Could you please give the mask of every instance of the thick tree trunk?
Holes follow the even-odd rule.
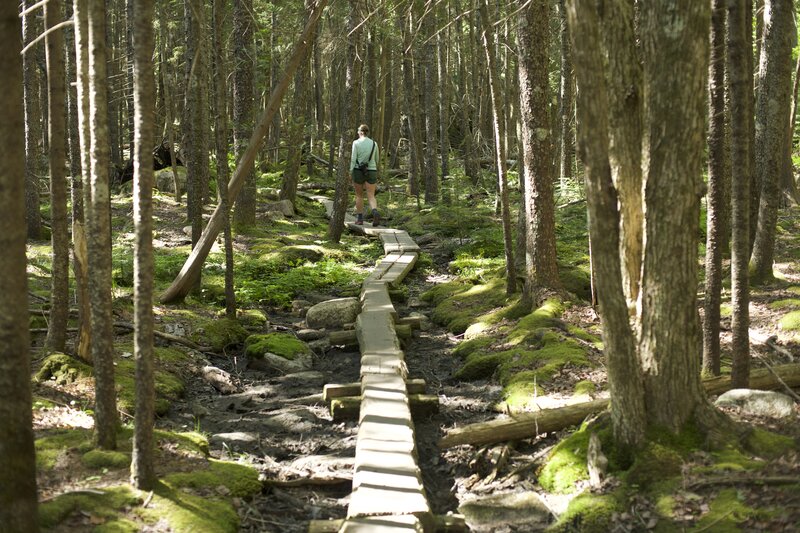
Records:
[[[500,93],[499,81],[497,77],[494,38],[491,19],[489,17],[488,0],[480,0],[480,11],[484,33],[483,37],[488,67],[489,82],[493,115],[495,148],[497,167],[498,183],[504,239],[506,280],[506,293],[511,296],[516,290],[516,275],[514,255],[506,164],[506,148],[504,144],[505,135],[504,128],[502,97]]]
[[[551,175],[553,153],[551,122],[548,110],[550,103],[549,78],[549,30],[548,3],[543,0],[536,0],[526,7],[528,0],[522,0],[518,32],[518,65],[521,121],[522,157],[524,168],[524,205],[526,214],[525,247],[519,250],[520,255],[524,251],[527,277],[523,291],[523,301],[528,306],[533,306],[537,297],[536,293],[542,288],[555,288],[560,285],[556,258],[555,233],[555,210]]]
[[[92,124],[90,143],[90,201],[87,205],[89,267],[91,300],[92,350],[95,381],[95,433],[98,446],[104,449],[116,449],[116,434],[118,423],[113,356],[112,303],[111,292],[111,245],[109,179],[109,144],[108,139],[105,31],[105,2],[101,0],[88,0],[88,23],[89,103],[89,117],[88,124]]]
[[[52,263],[50,319],[45,347],[53,351],[64,351],[69,307],[69,241],[66,178],[65,174],[66,154],[66,110],[65,106],[66,98],[64,58],[64,37],[61,29],[46,35],[46,49],[48,92],[49,156],[51,223]],[[62,3],[58,0],[51,0],[44,6],[45,18],[45,28],[49,29],[62,22],[63,16]]]
[[[40,210],[40,181],[45,171],[46,162],[42,145],[42,132],[39,90],[39,74],[37,68],[34,48],[27,51],[23,56],[23,75],[24,97],[25,127],[25,190],[27,234],[29,238],[36,239],[40,238],[42,225]],[[22,29],[23,43],[25,47],[40,35],[41,25],[37,19],[36,12],[31,12],[22,17]],[[28,8],[35,4],[36,0],[25,0],[23,7]]]
[[[641,141],[643,129],[642,122],[643,103],[642,96],[642,69],[634,32],[634,0],[611,2],[601,15],[603,44],[608,61],[607,81],[608,85],[610,130],[610,157],[612,176],[620,201],[621,229],[620,252],[623,258],[623,286],[629,308],[634,309],[639,292],[642,263],[643,230],[642,161]]]
[[[35,453],[32,426],[30,371],[26,261],[25,194],[25,131],[23,103],[23,71],[20,34],[21,28],[17,2],[5,2],[0,5],[0,72],[4,73],[0,81],[0,115],[3,125],[0,129],[0,205],[0,250],[0,372],[0,493],[0,528],[9,531],[38,532]]]
[[[724,221],[727,210],[722,208],[725,196],[723,190],[724,184],[728,182],[725,175],[729,168],[726,164],[728,157],[726,149],[725,90],[724,84],[725,74],[725,6],[723,0],[714,0],[712,10],[711,39],[711,53],[709,67],[709,89],[708,174],[706,256],[705,259],[705,288],[703,334],[703,372],[715,375],[720,374],[720,311],[722,280],[722,259],[724,244],[728,238]]]
[[[702,176],[709,42],[710,4],[693,0],[653,0],[642,5],[641,26],[645,94],[644,175],[647,218],[645,224],[645,251],[642,282],[640,355],[645,378],[645,398],[648,426],[661,426],[675,433],[680,432],[705,401],[700,384],[700,359],[702,344],[696,298],[699,200],[703,186]],[[688,65],[683,58],[692,53],[693,61]]]
[[[253,0],[235,0],[234,5],[233,41],[234,57],[233,88],[234,99],[233,114],[234,154],[238,162],[248,147],[248,137],[253,130],[254,116],[253,84],[254,64],[254,37]],[[253,163],[245,170],[246,174],[244,186],[236,199],[236,207],[234,211],[233,226],[239,229],[255,225],[256,198],[255,169]]]
[[[133,20],[129,22],[132,26],[133,63],[134,147],[132,156],[134,163],[134,347],[136,394],[135,427],[131,467],[131,484],[141,490],[152,490],[157,482],[154,463],[154,451],[153,430],[155,414],[153,284],[154,267],[153,248],[152,192],[154,179],[152,148],[155,140],[155,77],[152,59],[154,48],[154,32],[153,28],[154,0],[137,0],[133,10]]]
[[[360,0],[349,0],[349,6],[346,61],[344,100],[342,106],[343,125],[340,132],[339,141],[336,187],[333,211],[329,222],[328,239],[335,243],[339,242],[344,228],[344,217],[349,204],[349,191],[351,180],[349,169],[352,145],[351,140],[352,126],[356,126],[357,113],[358,74],[360,70],[360,63],[358,57],[360,34],[359,26]]]
[[[286,91],[295,70],[307,55],[310,41],[322,12],[327,4],[327,0],[318,0],[309,17],[309,21],[297,41],[283,77],[272,94],[259,122],[251,136],[247,150],[239,161],[230,182],[229,192],[231,197],[235,197],[243,185],[246,168],[253,163],[265,136],[270,123],[277,112],[282,98]],[[159,297],[163,304],[184,298],[199,277],[202,266],[218,234],[222,229],[226,213],[219,205],[212,215],[197,245],[193,249],[177,277],[166,291]]]
[[[602,319],[610,392],[614,401],[611,408],[612,426],[616,441],[624,446],[635,447],[643,441],[646,425],[643,382],[635,348],[634,335],[628,319],[627,305],[623,288],[622,268],[619,243],[620,217],[616,190],[613,185],[609,157],[608,105],[606,84],[600,51],[600,21],[597,13],[587,0],[568,0],[567,9],[575,72],[579,89],[576,105],[578,116],[578,136],[580,156],[585,166],[593,277],[596,282],[600,315]]]
[[[727,74],[731,114],[731,207],[732,223],[731,246],[731,292],[732,314],[731,327],[732,339],[731,346],[733,363],[731,377],[734,385],[747,388],[750,364],[749,327],[749,277],[751,196],[750,187],[754,167],[753,158],[754,138],[749,126],[753,110],[753,95],[749,40],[748,33],[751,26],[748,17],[748,11],[740,2],[729,2],[727,6]]]
[[[786,136],[789,130],[788,118],[791,101],[791,53],[796,34],[793,0],[765,0],[763,45],[761,50],[758,100],[756,110],[756,136],[755,145],[756,171],[761,187],[758,221],[752,255],[753,283],[760,283],[773,279],[774,250],[778,210],[780,203],[780,176],[784,166]]]

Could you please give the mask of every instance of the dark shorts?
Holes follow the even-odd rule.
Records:
[[[376,184],[377,180],[377,170],[368,170],[364,172],[357,168],[352,170],[352,178],[355,184],[361,184],[367,183],[371,184]]]

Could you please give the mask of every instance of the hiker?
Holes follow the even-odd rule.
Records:
[[[377,177],[377,169],[378,149],[376,144],[369,136],[369,127],[365,124],[361,124],[358,129],[358,139],[353,141],[350,166],[356,197],[357,225],[363,225],[364,221],[363,214],[363,194],[366,189],[369,206],[372,212],[374,226],[380,226],[380,217],[375,196]]]

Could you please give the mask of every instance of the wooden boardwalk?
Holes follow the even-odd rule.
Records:
[[[345,223],[351,231],[380,238],[383,243],[385,256],[363,283],[360,297],[362,308],[355,325],[361,356],[361,393],[353,486],[347,517],[345,521],[313,522],[310,531],[337,531],[341,533],[377,533],[430,532],[441,530],[427,500],[417,459],[417,451],[407,383],[407,369],[404,355],[395,327],[398,316],[389,295],[389,287],[400,284],[416,263],[420,248],[405,231],[388,228],[356,225],[354,217],[346,215]],[[303,195],[324,204],[330,218],[334,202],[323,196]]]

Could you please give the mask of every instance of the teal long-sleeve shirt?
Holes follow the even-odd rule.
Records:
[[[368,162],[368,170],[377,170],[378,150],[377,144],[373,140],[368,137],[362,137],[354,141],[353,141],[351,153],[350,171],[353,171],[356,167],[356,160],[360,163],[366,162],[374,145],[375,147],[371,157]]]

